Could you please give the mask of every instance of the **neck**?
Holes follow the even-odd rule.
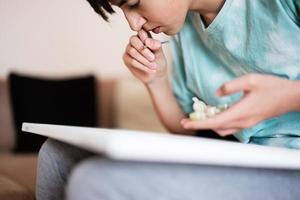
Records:
[[[224,4],[225,2],[225,0],[190,0],[190,10],[193,11],[197,12],[203,17],[207,24],[210,24],[219,12]]]

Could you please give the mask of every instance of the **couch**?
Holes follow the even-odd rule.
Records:
[[[122,78],[123,79],[113,80],[112,79],[99,81],[98,88],[101,93],[99,100],[99,112],[101,120],[98,124],[102,127],[115,128],[120,128],[151,131],[162,132],[166,132],[160,123],[156,116],[147,93],[143,85],[137,80],[132,77]],[[0,83],[0,144],[0,200],[30,200],[35,199],[36,167],[37,163],[37,154],[19,154],[11,153],[14,145],[14,132],[12,124],[9,98],[6,81],[2,80]]]

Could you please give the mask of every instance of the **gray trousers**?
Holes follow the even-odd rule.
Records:
[[[39,153],[37,184],[37,200],[57,200],[61,199],[80,200],[188,200],[215,200],[219,199],[234,200],[271,200],[275,199],[290,200],[300,199],[300,171],[286,170],[277,170],[261,169],[199,165],[132,162],[113,161],[69,145],[56,141],[48,139],[42,147]]]

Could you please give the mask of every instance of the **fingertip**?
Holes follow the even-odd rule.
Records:
[[[184,124],[183,127],[185,129],[191,129],[191,126],[188,124]]]
[[[222,90],[218,89],[215,94],[217,98],[218,97],[222,97],[224,94],[223,95]]]
[[[154,62],[155,58],[155,54],[148,49],[146,49],[146,53],[145,51],[146,55],[146,57],[150,62]]]
[[[140,39],[144,42],[147,38],[147,34],[145,30],[141,29],[142,30],[138,31],[138,35]]]
[[[153,50],[156,50],[160,48],[161,47],[161,43],[151,38],[146,38],[145,43],[146,46]]]
[[[152,47],[152,43],[151,39],[147,38],[146,37],[145,44],[146,46],[150,48]]]
[[[186,118],[186,119],[181,120],[181,126],[185,129],[190,129],[191,128],[191,124],[189,123],[189,119]]]
[[[189,120],[185,118],[181,120],[180,123],[183,124],[187,122],[185,121]]]
[[[143,29],[141,29],[137,32],[142,34],[145,33],[147,32]]]
[[[157,69],[153,69],[149,68],[149,72],[152,74],[155,74],[157,71]]]
[[[216,92],[217,96],[220,97],[224,96],[228,94],[228,83],[226,83],[221,86],[219,88]]]

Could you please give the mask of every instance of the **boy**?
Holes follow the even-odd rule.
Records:
[[[181,1],[168,0],[162,1],[157,0],[149,1],[132,0],[125,1],[115,0],[111,2],[121,7],[132,30],[137,31],[138,36],[132,36],[123,56],[124,62],[131,72],[145,84],[153,101],[154,106],[162,122],[170,132],[192,134],[195,130],[204,129],[212,129],[222,136],[234,134],[241,141],[247,143],[266,143],[270,145],[278,145],[293,148],[300,148],[300,143],[295,141],[300,134],[300,112],[290,112],[300,110],[300,72],[299,68],[300,62],[300,28],[299,1],[294,0],[276,1],[269,0],[265,1],[201,0],[195,1],[191,0]],[[198,96],[208,104],[215,105],[223,103],[234,104],[230,109],[210,119],[194,122],[185,118],[189,112],[192,112],[192,96]],[[155,33],[163,32],[168,35],[178,34],[173,42],[174,72],[172,78],[172,90],[169,84],[166,69],[166,61],[159,41],[149,38],[147,32],[151,31]],[[108,1],[89,1],[97,13],[105,15],[95,3],[100,2],[111,12]],[[292,135],[293,143],[289,141]],[[286,88],[282,91],[278,88]]]
[[[300,132],[300,33],[300,1],[294,0],[147,0],[88,0],[96,12],[107,20],[105,12],[114,13],[111,4],[119,6],[123,11],[131,29],[138,32],[137,36],[132,36],[123,56],[124,63],[135,76],[144,83],[153,101],[154,106],[163,124],[173,133],[192,134],[199,129],[212,129],[222,136],[234,134],[241,142],[300,148],[299,136]],[[77,166],[70,177],[67,193],[69,199],[231,199],[296,199],[300,197],[298,186],[300,182],[300,171],[294,171],[253,169],[242,168],[167,164],[122,162],[110,161],[97,157],[85,161]],[[49,139],[40,150],[37,195],[38,199],[56,199],[63,196],[62,188],[66,181],[70,171],[80,160],[91,155],[89,153]],[[215,105],[224,103],[233,104],[228,110],[206,120],[192,121],[185,117],[192,111],[192,96],[197,96],[208,104]],[[168,35],[175,35],[172,45],[174,62],[171,88],[167,75],[166,62],[160,42],[149,37],[149,31],[156,33],[163,32]]]

